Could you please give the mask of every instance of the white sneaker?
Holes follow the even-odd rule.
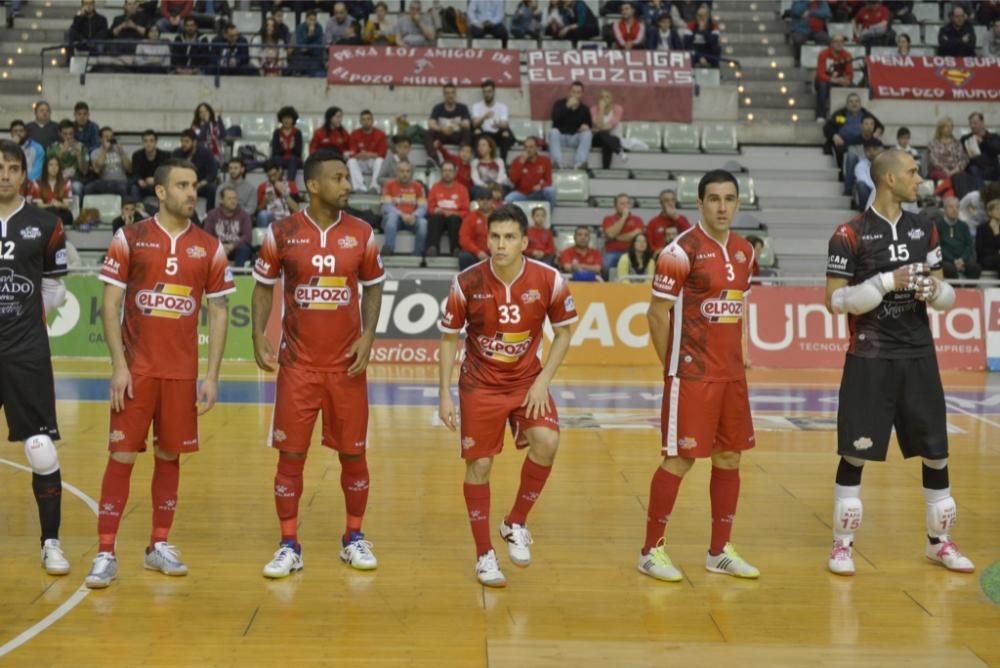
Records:
[[[64,575],[69,573],[70,569],[70,564],[64,555],[59,539],[46,539],[41,549],[41,563],[46,572],[51,575]]]
[[[155,570],[170,576],[183,576],[187,574],[188,570],[186,565],[179,559],[179,555],[176,547],[164,541],[160,541],[153,544],[153,549],[145,554],[144,563],[144,567],[149,570]]]
[[[943,537],[940,543],[936,544],[931,544],[929,540],[926,548],[926,555],[929,560],[940,563],[950,570],[965,573],[970,573],[974,572],[975,568],[974,564],[958,550],[957,545],[947,537]]]
[[[355,569],[364,571],[377,569],[377,559],[371,550],[372,544],[364,539],[364,534],[360,532],[353,532],[349,543],[342,548],[340,555],[340,559]]]
[[[531,554],[529,546],[533,543],[533,538],[530,532],[526,527],[516,524],[509,525],[503,520],[499,529],[501,537],[507,542],[509,557],[514,564],[520,567],[527,567],[531,561]]]
[[[835,539],[833,545],[828,562],[828,569],[835,574],[845,576],[853,576],[855,573],[855,567],[852,555],[852,545],[850,541],[845,539]]]
[[[664,541],[662,537],[654,548],[644,555],[640,552],[638,563],[638,570],[642,573],[659,580],[669,582],[678,582],[683,580],[683,574],[673,565],[671,560],[665,551]]]
[[[272,578],[277,579],[286,577],[295,572],[301,571],[304,566],[303,560],[300,553],[295,550],[291,545],[283,545],[274,554],[273,559],[263,568],[263,575],[268,578]]]
[[[732,575],[739,578],[754,579],[760,576],[759,570],[748,563],[738,554],[731,544],[727,543],[721,553],[715,556],[706,554],[705,568],[710,572]]]
[[[496,556],[495,551],[491,550],[479,557],[476,567],[476,575],[479,582],[484,586],[501,588],[506,586],[506,579],[500,569]]]
[[[90,570],[85,579],[85,585],[91,589],[108,587],[112,581],[116,579],[117,575],[118,567],[116,556],[111,552],[100,552],[95,556]]]

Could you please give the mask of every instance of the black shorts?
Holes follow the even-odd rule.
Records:
[[[886,459],[891,432],[894,426],[902,454],[906,458],[917,456],[933,459],[948,457],[948,443],[945,401],[936,356],[932,355],[909,359],[866,358],[847,354],[839,396],[838,425],[838,454],[866,460],[882,461]]]
[[[47,435],[54,440],[59,440],[59,433],[56,419],[54,383],[51,361],[48,357],[34,360],[0,360],[0,407],[4,411],[9,430],[8,441],[23,441],[35,435]]]

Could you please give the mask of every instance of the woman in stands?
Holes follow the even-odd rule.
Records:
[[[575,44],[579,40],[591,39],[597,36],[600,31],[597,19],[584,0],[554,0],[550,3],[546,21],[545,34],[557,39],[570,40]]]
[[[1000,270],[1000,198],[988,202],[986,205],[987,221],[977,227],[975,240],[977,259],[980,266],[985,270],[996,271]]]
[[[471,163],[471,178],[473,185],[471,195],[473,199],[477,200],[484,196],[488,197],[489,188],[493,183],[502,187],[505,193],[511,189],[511,185],[507,177],[504,161],[499,157],[498,147],[492,138],[485,136],[481,136],[476,143],[475,156]]]
[[[954,125],[950,117],[944,116],[937,122],[934,137],[928,144],[928,178],[937,181],[941,181],[936,190],[937,194],[946,194],[950,191],[954,193],[952,178],[957,174],[963,173],[968,162],[968,158],[960,143],[953,133]]]
[[[42,176],[38,181],[30,183],[27,190],[27,197],[29,202],[41,208],[47,209],[58,215],[67,228],[72,226],[73,218],[71,210],[73,193],[70,181],[63,179],[61,163],[57,156],[50,156],[46,159]]]
[[[159,27],[155,23],[146,30],[146,39],[141,43],[137,45],[134,60],[136,71],[144,73],[163,74],[168,72],[171,64],[170,44],[166,41],[161,39]]]
[[[378,2],[375,6],[374,14],[370,15],[364,27],[362,37],[365,44],[378,45],[396,45],[396,19],[388,13],[388,8],[385,2]]]
[[[685,49],[691,52],[693,65],[697,67],[718,67],[721,50],[718,27],[711,19],[710,11],[707,5],[701,5],[697,10],[696,19],[688,25],[689,32],[684,37]]]
[[[643,281],[652,279],[655,269],[654,254],[644,233],[639,233],[630,241],[629,251],[620,257],[617,266],[617,276],[619,281],[636,280],[636,277],[642,277]]]
[[[301,132],[295,125],[299,118],[298,114],[295,108],[291,106],[285,106],[278,111],[277,116],[279,127],[273,132],[270,146],[271,152],[271,161],[285,171],[289,182],[295,182],[298,170],[302,167],[304,139]]]
[[[349,140],[350,134],[342,124],[343,118],[343,112],[339,107],[333,106],[326,109],[323,127],[316,129],[310,142],[309,147],[310,155],[322,149],[336,149],[347,159],[349,152]]]
[[[260,33],[253,37],[249,47],[251,59],[251,65],[259,71],[262,76],[281,76],[287,65],[286,47],[285,43],[277,33],[276,24],[273,18],[268,18],[262,27]]]
[[[897,55],[901,57],[906,57],[910,55],[911,45],[910,37],[905,33],[899,33],[896,38]]]
[[[601,148],[603,169],[609,169],[614,155],[618,156],[623,163],[627,162],[627,157],[624,152],[620,136],[621,132],[621,123],[623,116],[623,109],[621,105],[614,103],[611,92],[604,88],[599,94],[598,102],[591,107],[593,137],[592,145]]]
[[[196,133],[198,142],[206,148],[220,165],[224,162],[223,145],[225,134],[225,128],[220,116],[217,116],[212,106],[203,101],[195,108],[191,129]]]

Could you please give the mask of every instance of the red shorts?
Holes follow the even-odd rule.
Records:
[[[341,453],[354,455],[364,453],[367,447],[368,401],[366,373],[351,377],[345,372],[323,372],[284,366],[279,369],[276,387],[275,404],[269,445],[284,452],[304,453],[308,451],[318,412],[322,411],[322,444]]]
[[[521,406],[530,385],[514,388],[491,388],[477,387],[470,389],[463,388],[460,383],[459,393],[460,409],[461,455],[465,459],[487,458],[498,454],[503,450],[505,426],[509,423],[518,450],[529,445],[525,430],[537,427],[544,427],[559,432],[559,419],[555,403],[549,394],[550,411],[545,415],[531,419],[527,418],[526,407]]]
[[[134,398],[129,398],[126,393],[124,409],[119,412],[112,411],[110,415],[109,450],[113,452],[142,452],[146,450],[146,438],[152,422],[154,433],[154,445],[166,451],[176,453],[196,452],[199,448],[197,413],[197,381],[164,379],[133,375],[132,380]]]
[[[754,447],[755,439],[746,381],[713,382],[668,377],[665,382],[661,415],[662,451],[665,455],[693,458],[709,457],[713,450],[740,451]]]

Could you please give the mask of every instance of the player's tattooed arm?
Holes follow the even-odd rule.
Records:
[[[104,337],[111,356],[112,366],[112,376],[109,389],[109,396],[112,410],[117,412],[124,409],[125,397],[134,398],[132,380],[125,356],[125,351],[122,337],[120,315],[125,293],[124,289],[115,285],[105,284],[102,308],[102,318]]]
[[[252,294],[251,316],[252,320],[252,337],[254,349],[255,360],[259,368],[265,371],[274,372],[277,360],[272,347],[266,336],[266,327],[272,307],[274,287],[257,281]]]
[[[205,379],[200,386],[198,395],[199,415],[206,413],[215,405],[218,394],[218,382],[228,326],[228,297],[222,296],[208,300],[209,322],[209,340],[208,365]]]
[[[349,375],[354,376],[364,372],[368,364],[372,345],[374,341],[376,327],[381,307],[382,293],[382,282],[371,285],[365,286],[362,294],[361,303],[363,331],[359,339],[354,342],[348,352],[348,357],[355,357],[348,371]]]

